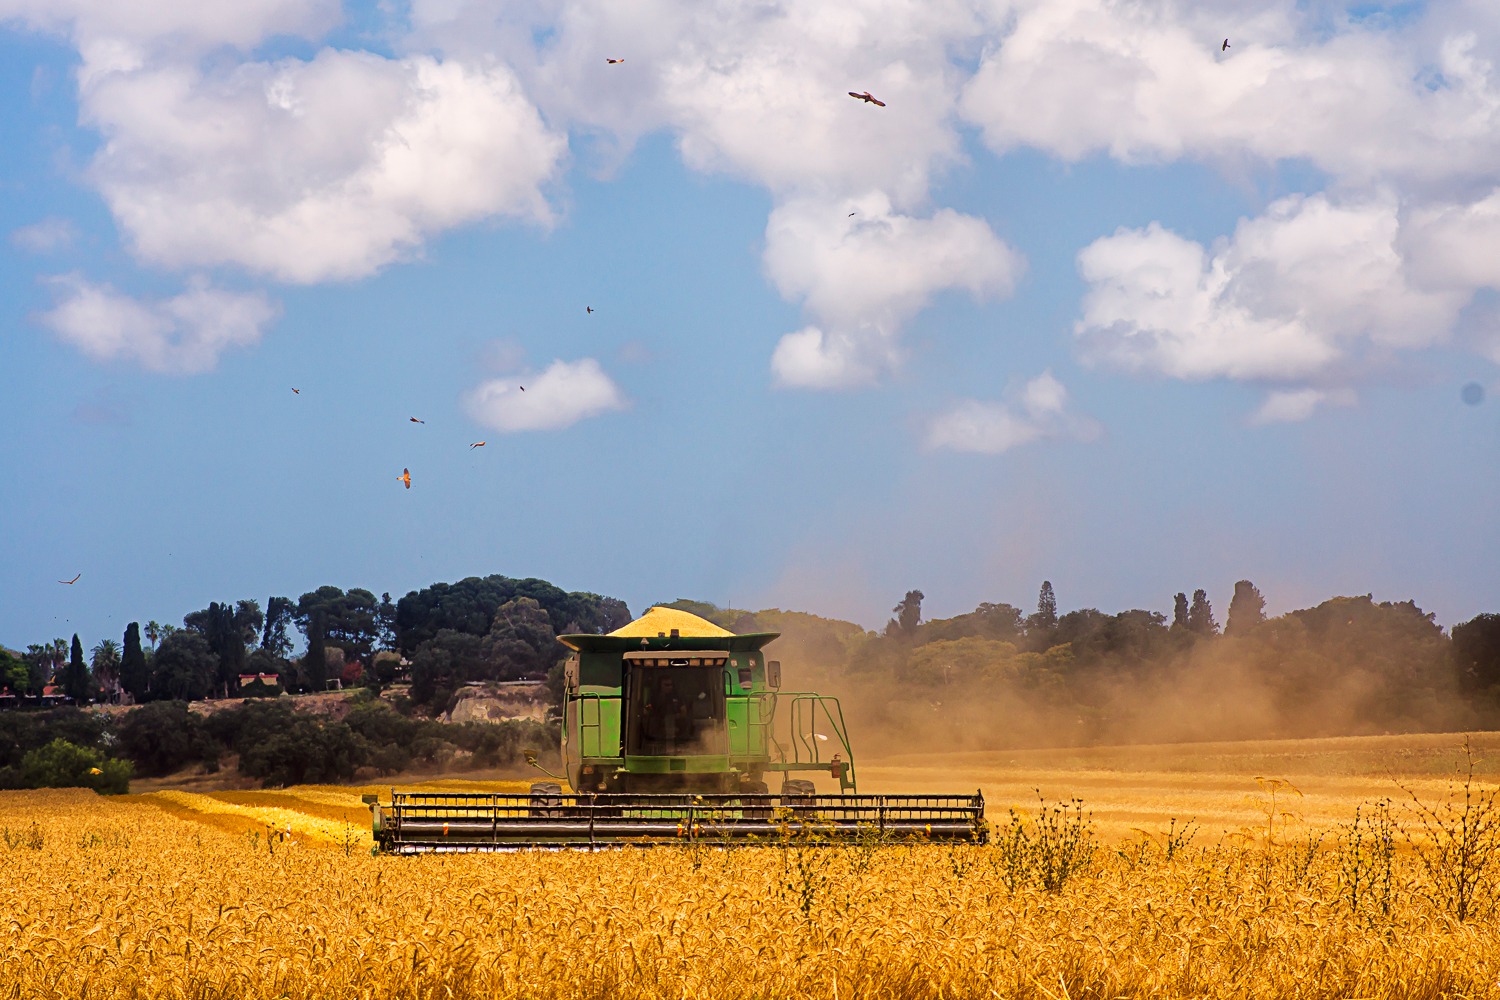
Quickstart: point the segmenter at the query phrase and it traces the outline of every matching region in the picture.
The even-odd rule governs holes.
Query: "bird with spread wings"
[[[875,98],[868,90],[862,93],[856,92],[848,92],[849,96],[880,107],[885,107],[886,103]]]
[[[411,479],[409,469],[403,467],[403,474],[396,479],[404,483],[405,488],[409,490],[411,485]]]

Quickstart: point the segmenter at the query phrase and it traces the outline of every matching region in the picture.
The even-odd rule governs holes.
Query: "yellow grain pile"
[[[312,837],[295,849],[194,819],[193,803],[112,800],[71,792],[0,793],[0,997],[342,998],[869,997],[925,998],[1303,997],[1486,997],[1500,995],[1500,937],[1491,918],[1460,923],[1423,898],[1421,875],[1410,857],[1397,858],[1392,892],[1351,909],[1341,888],[1338,853],[1220,846],[1164,858],[1161,850],[1101,852],[1058,893],[1017,886],[1002,847],[805,847],[727,851],[702,849],[389,858]]]

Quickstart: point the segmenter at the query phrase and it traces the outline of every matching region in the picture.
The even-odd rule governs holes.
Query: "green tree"
[[[19,695],[25,694],[29,689],[30,675],[25,661],[20,657],[14,655],[8,650],[0,646],[0,690]]]
[[[163,638],[152,659],[153,676],[151,686],[152,692],[158,696],[186,701],[201,700],[209,694],[218,678],[218,659],[202,636],[195,631],[184,629],[173,633]]]
[[[1171,628],[1173,632],[1184,632],[1188,630],[1189,624],[1189,607],[1187,595],[1182,592],[1175,594],[1173,618]]]
[[[103,794],[122,794],[127,792],[132,769],[129,763],[108,757],[96,750],[78,746],[59,738],[25,755],[21,767],[23,779],[27,787],[40,788],[85,787]]]
[[[1451,631],[1453,656],[1462,684],[1472,690],[1486,690],[1500,688],[1500,614],[1482,613],[1468,621],[1454,626]]]
[[[1188,628],[1191,633],[1202,636],[1218,634],[1219,628],[1213,614],[1212,606],[1207,597],[1205,590],[1199,589],[1194,592],[1191,605],[1188,614]]]
[[[130,622],[125,631],[120,667],[120,677],[121,685],[135,703],[140,704],[146,700],[149,688],[150,675],[141,644],[141,630],[138,622]]]
[[[174,701],[154,702],[124,714],[116,729],[120,749],[134,764],[141,774],[166,775],[191,764],[202,762],[217,768],[218,748],[200,717],[190,711],[186,702]]]
[[[89,700],[89,676],[80,640],[76,632],[72,638],[68,668],[65,677],[65,692],[75,705],[85,705]]]
[[[1044,650],[1054,644],[1059,621],[1056,599],[1052,584],[1048,581],[1044,580],[1039,591],[1037,610],[1027,618],[1026,631],[1029,644],[1036,650]]]
[[[566,650],[557,640],[547,614],[533,598],[521,597],[501,605],[495,615],[493,624],[481,647],[481,653],[489,668],[487,677],[470,679],[541,679]]]
[[[91,651],[90,667],[94,685],[103,692],[106,700],[112,702],[118,702],[119,682],[120,648],[118,643],[111,639],[103,639]]]
[[[145,627],[144,633],[151,646],[152,650],[154,651],[160,638],[163,633],[163,628],[159,623],[154,620],[150,620]]]
[[[315,615],[321,616],[321,631],[324,642],[342,649],[347,659],[355,659],[367,664],[379,637],[379,628],[376,615],[378,603],[372,592],[356,587],[346,592],[334,586],[325,586],[300,596],[297,607],[297,623],[311,643],[312,637],[309,632]]]
[[[326,689],[327,673],[326,634],[326,614],[321,608],[316,608],[309,613],[305,631],[309,646],[301,662],[301,674],[309,688],[314,691],[322,691]]]
[[[1264,599],[1258,589],[1248,579],[1236,582],[1224,630],[1224,635],[1242,635],[1266,620]]]
[[[268,600],[264,616],[261,648],[268,651],[279,659],[285,659],[291,654],[293,647],[289,629],[296,624],[296,604],[291,599],[280,596],[272,596]]]
[[[887,636],[909,640],[915,638],[918,627],[921,621],[921,603],[925,596],[920,590],[907,591],[904,597],[891,611],[896,616],[888,622],[885,632]]]

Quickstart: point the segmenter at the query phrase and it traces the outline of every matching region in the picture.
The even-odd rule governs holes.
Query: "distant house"
[[[0,710],[2,710],[18,707],[21,698],[7,687],[0,690]]]
[[[55,683],[44,684],[39,700],[40,706],[47,707],[66,704],[69,700],[62,686]]]
[[[242,689],[250,685],[258,683],[274,690],[280,686],[280,676],[274,673],[249,673],[238,675],[238,686]]]

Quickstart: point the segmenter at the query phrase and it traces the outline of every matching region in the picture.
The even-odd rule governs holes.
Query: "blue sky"
[[[687,596],[745,607],[788,607],[880,625],[906,589],[923,589],[928,617],[961,613],[986,600],[1031,607],[1045,578],[1063,608],[1170,610],[1174,592],[1204,587],[1223,615],[1235,580],[1251,578],[1280,612],[1346,593],[1417,602],[1447,626],[1499,606],[1500,302],[1500,15],[1483,5],[1271,4],[1248,20],[1231,4],[1065,2],[770,4],[753,17],[736,4],[534,4],[521,9],[431,0],[381,7],[251,0],[230,10],[79,0],[0,0],[0,362],[11,419],[0,439],[7,480],[0,523],[0,643],[16,648],[76,631],[89,645],[144,620],[174,621],[211,601],[298,594],[326,583],[400,595],[433,582],[501,572],[646,603]],[[885,109],[850,100],[849,90],[872,90]]]

